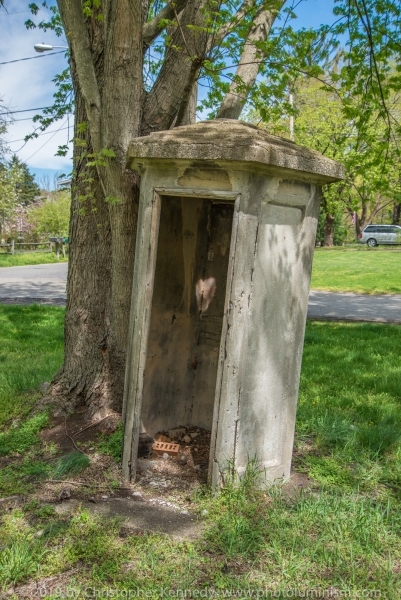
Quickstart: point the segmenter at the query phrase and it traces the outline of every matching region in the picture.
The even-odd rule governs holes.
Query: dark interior
[[[224,309],[234,206],[232,202],[222,202],[199,198],[186,198],[163,196],[161,204],[161,214],[150,327],[142,406],[141,431],[151,435],[174,427],[193,425],[210,430],[212,425],[213,411],[220,342]]]

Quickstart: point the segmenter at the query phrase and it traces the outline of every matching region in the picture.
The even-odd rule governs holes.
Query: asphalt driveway
[[[64,263],[0,268],[0,303],[29,304],[33,303],[65,305],[66,299],[66,284],[68,264]],[[360,294],[324,292],[312,290],[309,298],[308,319],[338,320],[401,323],[401,295],[364,295]]]

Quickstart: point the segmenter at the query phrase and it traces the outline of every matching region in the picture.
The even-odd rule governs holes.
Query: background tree
[[[119,411],[121,406],[125,364],[126,341],[133,268],[138,202],[138,176],[125,168],[127,148],[131,138],[193,121],[197,82],[211,87],[199,106],[214,116],[238,119],[247,100],[267,119],[279,108],[295,75],[303,72],[312,77],[324,77],[324,71],[315,60],[314,46],[319,42],[320,59],[327,58],[338,45],[339,37],[347,32],[351,43],[346,51],[337,84],[350,96],[362,98],[367,110],[352,115],[353,105],[348,106],[348,117],[361,123],[373,113],[385,123],[386,134],[394,125],[388,115],[386,92],[383,88],[382,75],[388,62],[398,58],[400,11],[398,2],[366,0],[338,0],[336,4],[337,20],[334,26],[324,26],[317,32],[293,31],[290,25],[294,7],[284,5],[284,0],[249,0],[221,3],[214,0],[177,0],[172,3],[148,0],[58,0],[59,15],[54,8],[49,22],[38,24],[44,29],[51,27],[61,35],[63,27],[69,44],[70,66],[75,102],[74,178],[70,236],[70,254],[65,335],[65,361],[51,388],[51,395],[66,409],[84,401],[91,416],[111,407]],[[42,127],[62,113],[61,98],[68,102],[68,90],[61,81],[54,110],[42,116]],[[389,86],[399,87],[398,71]],[[39,7],[31,3],[34,14]]]
[[[34,202],[36,197],[40,195],[40,189],[35,180],[35,176],[30,172],[26,164],[19,159],[16,154],[14,154],[8,164],[9,168],[14,169],[20,172],[18,183],[16,185],[16,189],[17,203],[26,206]]]
[[[0,164],[0,236],[2,235],[4,224],[6,220],[10,218],[16,209],[18,204],[18,186],[22,178],[21,170],[17,167]]]
[[[60,237],[68,237],[71,202],[71,197],[69,191],[52,192],[47,200],[41,202],[29,210],[28,219],[31,225],[32,233],[41,236],[45,239],[51,236]]]
[[[343,98],[341,87],[332,82],[330,87],[322,86],[321,82],[301,76],[292,84],[292,91],[295,102],[295,141],[318,151],[328,157],[342,162],[345,167],[345,181],[328,187],[324,185],[323,190],[318,235],[323,246],[331,246],[336,242],[341,244],[346,234],[343,224],[345,214],[354,225],[354,231],[356,238],[364,226],[372,221],[381,211],[399,201],[401,190],[399,179],[401,163],[399,151],[398,132],[393,130],[388,140],[386,126],[378,117],[377,113],[371,114],[368,120],[362,122],[350,115],[351,101]],[[248,118],[271,132],[289,137],[289,116],[285,103],[281,106],[282,112],[274,115],[270,122],[265,123],[260,114],[254,110],[249,111]],[[388,107],[395,116],[398,111],[398,95],[389,98]],[[352,100],[358,107],[362,102],[361,98],[355,97]]]
[[[10,160],[0,163],[0,235],[6,232],[11,235],[15,228],[12,222],[18,213],[19,216],[17,220],[21,222],[25,207],[33,203],[40,190],[26,164],[19,160],[17,156],[13,155]],[[17,228],[15,231],[23,231]]]
[[[3,162],[5,160],[5,156],[9,151],[7,143],[4,136],[7,132],[7,126],[10,120],[10,116],[8,110],[4,106],[2,98],[0,98],[0,162]],[[2,4],[0,1],[0,7]]]
[[[392,219],[392,223],[395,224],[400,224],[401,222],[401,203],[397,202],[393,205]]]

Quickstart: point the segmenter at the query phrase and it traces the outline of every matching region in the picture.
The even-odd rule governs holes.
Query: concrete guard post
[[[256,458],[267,482],[290,477],[297,400],[312,262],[322,185],[341,180],[344,176],[343,165],[288,140],[270,135],[260,128],[234,120],[214,120],[176,128],[133,140],[128,151],[127,166],[141,174],[141,185],[123,410],[124,433],[123,452],[123,472],[128,481],[135,477],[139,434],[144,431],[151,433],[182,425],[196,425],[211,429],[209,478],[214,488],[223,485],[228,463],[241,477],[250,459]],[[199,288],[217,280],[217,291],[210,294],[210,307],[195,299]]]

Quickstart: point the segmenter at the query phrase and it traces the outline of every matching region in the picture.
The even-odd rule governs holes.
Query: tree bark
[[[146,135],[154,131],[169,129],[174,122],[180,109],[184,105],[182,116],[189,101],[193,87],[206,52],[208,37],[204,28],[203,0],[189,0],[179,20],[179,25],[173,35],[158,77],[151,91],[145,99],[143,110],[143,117],[141,131],[141,135]]]
[[[330,247],[334,246],[334,226],[335,216],[328,213],[327,213],[325,218],[324,231],[324,247]]]
[[[75,130],[74,165],[70,235],[70,250],[65,328],[65,357],[63,366],[54,379],[47,399],[55,402],[59,410],[70,411],[80,404],[87,407],[86,416],[102,417],[110,410],[121,410],[124,380],[128,324],[130,308],[139,194],[139,177],[125,168],[127,149],[132,138],[179,125],[195,122],[197,78],[210,41],[210,23],[207,18],[206,0],[179,0],[169,5],[143,27],[149,8],[149,0],[103,0],[100,7],[92,7],[88,15],[83,16],[81,0],[57,0],[71,52],[71,69],[76,101]],[[158,32],[166,17],[176,16],[181,11],[165,54],[164,61],[152,90],[145,94],[142,70],[143,52]],[[249,40],[259,39],[263,23],[271,25],[271,17],[261,17],[251,32]],[[259,60],[251,69],[254,82],[260,64]],[[251,5],[254,0],[245,0],[240,12]],[[284,0],[271,0],[268,5],[282,5]],[[249,59],[247,44],[244,52]]]
[[[238,119],[248,96],[250,90],[255,83],[261,64],[266,55],[258,48],[258,42],[262,42],[266,40],[279,11],[285,0],[279,0],[262,7],[256,16],[253,22],[238,65],[235,76],[230,86],[230,90],[225,97],[217,114],[217,118],[234,119]]]
[[[368,207],[366,202],[363,202],[362,207],[362,212],[360,217],[356,211],[355,216],[356,214],[355,223],[355,228],[356,238],[358,239],[363,229],[366,224],[368,215]]]
[[[71,68],[76,100],[75,137],[83,141],[75,145],[73,195],[70,230],[70,248],[65,329],[65,358],[63,367],[54,380],[50,395],[63,410],[70,410],[79,404],[87,404],[89,416],[103,416],[109,409],[120,410],[122,403],[126,342],[134,259],[139,183],[138,176],[124,167],[129,141],[139,134],[143,93],[142,78],[141,3],[120,0],[111,4],[104,21],[110,24],[107,29],[94,19],[84,19],[81,12],[81,22],[85,24],[87,44],[94,43],[94,49],[89,47],[91,63],[90,69],[79,67],[81,46],[75,43],[73,36],[69,36],[72,57]],[[75,24],[69,13],[72,3],[59,1],[61,12],[65,19],[66,32]],[[105,148],[114,152],[105,169],[97,155]],[[83,135],[79,133],[81,123],[89,123]],[[86,52],[84,67],[90,60]],[[93,107],[93,98],[96,98],[96,112]],[[88,159],[95,165],[88,168]],[[85,78],[89,72],[89,83]]]
[[[394,204],[393,209],[392,222],[394,225],[398,225],[400,224],[401,216],[401,204]]]
[[[69,411],[79,404],[86,404],[90,416],[111,404],[111,383],[108,377],[110,354],[108,350],[109,325],[107,317],[111,303],[110,277],[111,273],[111,234],[108,216],[108,209],[99,183],[92,188],[93,198],[84,202],[80,201],[79,196],[85,193],[86,187],[80,176],[86,167],[83,148],[75,144],[74,153],[74,175],[69,239],[70,245],[65,326],[65,356],[64,365],[53,381],[50,393],[50,400],[55,401],[60,410]],[[89,134],[80,135],[77,130],[77,124],[87,120],[83,99],[78,88],[76,92],[76,136],[85,139],[90,148]]]

